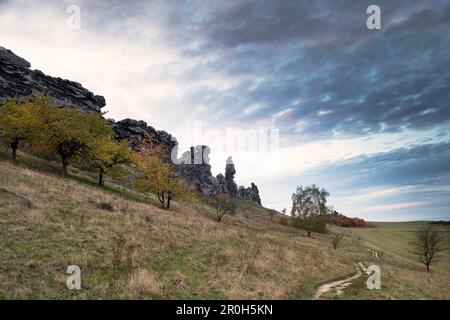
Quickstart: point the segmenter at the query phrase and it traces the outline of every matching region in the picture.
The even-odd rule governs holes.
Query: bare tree
[[[439,252],[445,250],[444,245],[444,239],[442,235],[437,231],[430,226],[427,226],[416,232],[416,237],[413,243],[414,247],[413,253],[418,256],[419,261],[426,266],[428,273],[430,270],[430,265]]]
[[[336,250],[338,247],[340,243],[344,236],[343,234],[336,234],[332,241],[332,245],[334,250]]]
[[[270,210],[269,212],[271,222],[272,221],[274,216],[276,215],[277,211],[273,210]]]
[[[214,198],[212,202],[213,205],[216,210],[216,217],[218,222],[220,223],[223,217],[224,216],[228,214],[235,214],[237,209],[237,207],[235,201],[230,197],[228,193],[218,193]]]

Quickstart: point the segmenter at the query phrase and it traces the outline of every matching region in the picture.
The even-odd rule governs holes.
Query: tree
[[[272,221],[274,216],[276,215],[277,211],[275,210],[269,210],[270,220]]]
[[[26,141],[30,143],[34,140],[42,125],[39,108],[42,106],[42,103],[50,103],[49,97],[35,95],[16,100],[18,99],[7,99],[0,107],[0,138],[12,149],[12,158],[17,159],[17,151],[20,143]]]
[[[93,158],[97,147],[101,141],[104,141],[112,136],[112,129],[102,117],[102,115],[97,113],[83,112],[76,108],[63,108],[46,105],[42,109],[42,118],[44,122],[41,133],[42,138],[40,145],[41,150],[49,152],[54,152],[60,157],[63,177],[68,175],[68,166],[72,160],[85,160]]]
[[[334,250],[336,250],[338,247],[341,241],[344,237],[344,235],[342,234],[336,234],[332,241],[332,245]]]
[[[430,271],[430,266],[433,260],[437,256],[439,252],[445,250],[444,245],[444,238],[434,229],[430,226],[427,226],[416,232],[415,239],[413,243],[414,247],[413,253],[418,256],[419,261],[425,265],[428,273]]]
[[[135,154],[130,149],[127,141],[125,140],[119,143],[108,139],[99,140],[95,152],[95,160],[94,162],[99,171],[99,177],[98,184],[103,187],[104,181],[103,174],[110,174],[117,176],[130,172],[130,166],[137,161]]]
[[[172,169],[168,164],[164,163],[156,156],[146,156],[139,159],[139,167],[140,175],[136,183],[140,189],[146,192],[151,192],[157,195],[162,207],[168,210],[170,209],[171,201],[176,197],[187,200],[195,200],[195,195],[186,184],[178,179]]]
[[[229,195],[228,193],[222,192],[215,195],[212,201],[213,207],[215,208],[217,221],[220,223],[223,217],[228,214],[235,214],[236,212],[237,206],[235,202]]]
[[[329,219],[326,215],[320,215],[316,216],[312,216],[304,218],[292,218],[291,225],[296,228],[301,229],[306,231],[308,237],[310,237],[312,233],[312,232],[321,233],[325,233],[327,232],[326,225]]]
[[[308,238],[313,231],[321,233],[326,232],[326,224],[328,220],[327,212],[328,212],[326,204],[327,198],[329,194],[324,188],[320,189],[315,185],[304,187],[299,185],[292,197],[293,204],[291,210],[292,222],[293,226],[302,229],[304,229],[307,233]]]

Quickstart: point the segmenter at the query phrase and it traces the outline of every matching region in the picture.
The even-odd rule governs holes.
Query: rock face
[[[49,93],[54,99],[56,104],[64,106],[76,106],[85,111],[94,111],[99,112],[106,104],[104,97],[95,95],[90,91],[84,88],[79,83],[48,76],[38,70],[30,70],[31,64],[23,58],[19,57],[12,52],[0,46],[0,102],[6,97],[21,97],[29,95],[33,93]]]
[[[109,120],[118,141],[128,140],[131,148],[136,151],[144,155],[154,155],[156,149],[162,154],[163,161],[171,164],[174,170],[179,177],[193,186],[200,192],[206,196],[212,196],[220,189],[217,180],[211,175],[211,167],[209,164],[209,148],[206,146],[191,147],[189,151],[183,153],[181,158],[178,158],[178,144],[176,138],[164,131],[158,131],[144,122],[130,119],[127,119],[117,122]]]
[[[229,157],[226,162],[225,173],[225,186],[227,191],[232,198],[237,198],[239,194],[238,193],[238,188],[236,183],[234,180],[234,176],[236,173],[235,167],[231,157]]]
[[[234,198],[241,198],[261,204],[258,187],[253,183],[248,189],[242,186],[238,188],[234,178],[236,171],[234,164],[231,157],[227,160],[225,170],[225,175],[221,174],[214,177],[211,172],[211,168],[209,161],[210,148],[204,145],[198,145],[183,153],[179,159],[178,154],[178,144],[176,138],[164,131],[158,131],[144,122],[130,119],[126,119],[118,122],[111,120],[109,122],[115,133],[118,141],[128,140],[131,148],[136,151],[144,155],[153,155],[156,150],[160,151],[164,161],[171,164],[178,177],[196,188],[195,189],[204,195],[209,197],[221,192],[225,192]]]
[[[217,191],[220,192],[228,192],[226,185],[225,178],[225,176],[221,173],[216,176],[217,182],[218,180],[219,187]]]
[[[254,183],[251,183],[251,187],[245,188],[244,186],[240,186],[238,190],[239,194],[240,197],[245,199],[251,201],[255,202],[261,205],[261,201],[258,188]]]
[[[119,141],[128,140],[132,149],[144,155],[154,155],[156,149],[162,156],[162,160],[171,164],[178,177],[192,185],[200,192],[206,196],[212,196],[220,192],[228,192],[232,198],[242,198],[261,204],[258,188],[252,183],[251,187],[247,188],[242,187],[238,188],[234,180],[234,176],[236,172],[231,156],[226,162],[225,175],[221,174],[214,177],[211,172],[211,167],[209,163],[209,147],[202,145],[192,147],[178,158],[178,144],[176,138],[164,131],[157,130],[142,121],[127,119],[121,121],[108,120],[115,133],[115,139]],[[47,93],[51,95],[56,105],[77,107],[83,111],[98,112],[106,105],[104,97],[95,95],[78,83],[48,76],[38,70],[30,70],[31,64],[23,58],[19,57],[12,52],[0,46],[0,103],[7,97],[23,97],[35,93]]]
[[[215,195],[220,187],[217,180],[211,175],[211,167],[209,163],[209,158],[210,148],[204,145],[197,145],[199,146],[189,148],[191,149],[183,153],[181,159],[177,159],[177,163],[174,168],[179,177],[190,184],[195,186],[197,190],[206,196],[211,196]]]
[[[109,120],[109,122],[116,135],[116,140],[121,141],[128,140],[131,148],[136,151],[144,155],[153,155],[156,150],[161,151],[163,158],[166,162],[169,162],[171,158],[171,150],[177,146],[176,138],[164,131],[157,130],[150,126],[148,126],[146,122],[130,119],[125,119],[117,122],[113,120]]]

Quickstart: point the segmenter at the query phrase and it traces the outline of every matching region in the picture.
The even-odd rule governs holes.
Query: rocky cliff
[[[212,196],[220,192],[228,192],[232,198],[241,198],[261,204],[258,188],[253,182],[249,188],[242,187],[238,187],[234,179],[236,172],[234,164],[231,157],[227,160],[225,168],[225,175],[221,174],[214,177],[211,172],[211,167],[209,163],[209,155],[210,151],[209,147],[202,145],[192,147],[187,151],[179,155],[177,140],[171,135],[164,131],[158,131],[144,122],[130,119],[127,119],[117,122],[110,120],[111,125],[116,134],[116,139],[120,141],[128,140],[132,149],[144,155],[151,155],[156,150],[161,151],[164,161],[171,163],[174,170],[180,178],[192,185],[200,192],[206,196]]]
[[[19,57],[9,50],[0,46],[0,100],[5,97],[20,97],[29,95],[33,93],[46,93],[51,94],[57,104],[65,106],[77,106],[85,111],[94,111],[99,112],[106,104],[104,97],[95,95],[90,91],[82,87],[82,85],[76,82],[48,76],[38,70],[30,70],[31,64],[23,58]]]
[[[157,130],[150,126],[148,126],[146,122],[130,119],[125,119],[120,121],[108,120],[115,133],[118,141],[128,140],[130,147],[134,150],[144,155],[153,155],[156,149],[160,151],[165,161],[169,162],[171,158],[171,150],[177,146],[176,138],[164,131]]]
[[[164,161],[171,164],[179,177],[194,186],[200,192],[206,196],[212,196],[220,192],[228,192],[232,198],[243,198],[261,204],[258,188],[252,183],[250,188],[238,187],[234,180],[234,176],[236,172],[231,156],[227,161],[224,175],[212,176],[209,155],[210,149],[206,146],[195,146],[178,157],[178,144],[175,138],[166,132],[157,130],[144,122],[131,119],[126,119],[121,121],[108,120],[116,135],[118,141],[128,140],[131,148],[137,152],[146,155],[152,155],[157,149],[161,153]],[[104,97],[95,95],[78,83],[49,76],[38,70],[32,70],[29,62],[10,51],[0,46],[0,103],[7,97],[21,97],[36,93],[47,93],[51,95],[57,105],[66,106],[76,106],[84,111],[99,112],[106,104]]]

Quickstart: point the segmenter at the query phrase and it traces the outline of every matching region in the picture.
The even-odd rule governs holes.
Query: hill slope
[[[379,250],[386,251],[408,260],[413,264],[416,264],[417,268],[422,268],[422,265],[417,261],[417,257],[411,253],[411,247],[410,243],[414,240],[415,232],[429,223],[425,221],[416,221],[412,222],[370,222],[377,227],[375,228],[359,228],[348,230],[354,235],[360,237],[368,242]],[[448,249],[441,253],[438,261],[433,265],[433,269],[450,274],[450,226],[438,225],[432,226],[436,229],[445,237]]]
[[[244,201],[237,216],[225,218],[222,224],[215,222],[213,210],[205,205],[190,205],[175,202],[175,211],[165,211],[149,203],[132,201],[103,189],[70,179],[64,179],[54,174],[31,169],[0,159],[0,298],[65,299],[155,298],[172,299],[224,298],[275,299],[311,299],[320,284],[354,273],[356,262],[372,263],[371,258],[362,242],[355,237],[346,237],[342,248],[335,251],[330,247],[333,234],[307,236],[301,231],[287,227],[271,221],[265,209]],[[377,262],[388,275],[383,280],[384,289],[374,292],[357,286],[349,291],[352,299],[368,295],[373,298],[449,298],[448,291],[443,290],[442,283],[449,283],[449,278],[437,272],[429,275],[414,268],[404,277],[408,264],[403,261],[391,258]],[[82,290],[71,290],[65,287],[68,265],[78,265],[82,271]],[[414,281],[405,286],[411,277]]]

